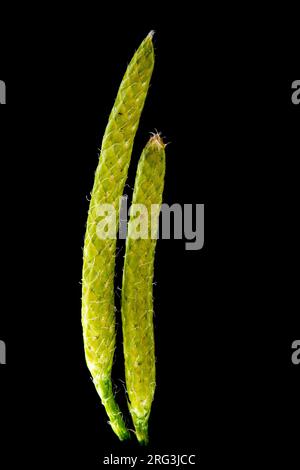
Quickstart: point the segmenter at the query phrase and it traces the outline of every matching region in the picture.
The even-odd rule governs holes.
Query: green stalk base
[[[144,419],[138,418],[133,417],[133,419],[136,435],[138,442],[142,445],[148,445],[149,441],[148,430],[148,419]]]
[[[130,433],[127,429],[123,420],[122,414],[118,405],[115,400],[113,393],[112,387],[112,383],[110,378],[106,378],[100,380],[95,384],[98,392],[101,398],[102,404],[103,404],[109,418],[109,423],[115,433],[119,438],[122,441],[132,438],[131,437]]]

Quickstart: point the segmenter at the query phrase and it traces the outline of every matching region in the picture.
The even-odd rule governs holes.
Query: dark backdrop
[[[262,39],[254,42],[251,28],[243,24],[218,30],[211,16],[206,30],[206,20],[186,11],[184,16],[141,15],[138,21],[119,12],[115,16],[84,14],[80,20],[71,15],[48,25],[45,20],[17,36],[18,25],[4,35],[0,79],[7,81],[7,105],[0,108],[1,121],[2,303],[0,338],[7,343],[7,366],[1,366],[1,458],[11,464],[27,461],[42,468],[47,462],[100,465],[104,455],[136,455],[140,453],[196,453],[199,465],[211,468],[218,462],[244,467],[248,462],[292,461],[296,454],[299,383],[300,368],[291,364],[291,343],[299,337],[296,266],[300,255],[297,242],[298,192],[297,162],[300,107],[291,104],[291,82],[297,78],[285,54],[257,22]],[[131,195],[137,161],[150,132],[157,128],[171,142],[167,149],[167,171],[164,201],[168,203],[205,203],[205,244],[201,251],[185,251],[184,241],[159,241],[156,255],[155,322],[157,356],[157,389],[150,424],[150,447],[144,452],[133,442],[120,444],[110,429],[84,362],[80,317],[82,248],[88,205],[101,139],[122,75],[135,49],[150,30],[155,29],[156,62],[152,84],[137,134],[126,193]],[[122,354],[119,348],[113,374],[119,401],[126,410],[123,386]],[[118,263],[122,263],[124,248],[121,242]],[[121,271],[119,267],[115,285],[120,286]],[[291,79],[279,77],[288,70]]]

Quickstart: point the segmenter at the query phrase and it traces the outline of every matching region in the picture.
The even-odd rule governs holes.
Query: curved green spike
[[[111,204],[116,212],[118,225],[119,199],[122,195],[127,176],[134,139],[148,90],[154,64],[154,54],[151,31],[142,43],[134,55],[125,73],[103,137],[99,163],[96,171],[89,209],[83,253],[82,304],[82,320],[85,355],[87,364],[93,378],[95,386],[108,415],[112,428],[121,440],[128,438],[129,434],[112,391],[111,375],[115,346],[115,333],[114,279],[116,239],[107,239],[99,238],[97,234],[97,225],[100,219],[98,209],[101,204]]]
[[[138,167],[135,184],[132,204],[142,204],[148,212],[142,211],[139,215],[131,213],[129,223],[123,274],[122,293],[122,319],[125,365],[126,383],[129,401],[129,407],[135,428],[138,441],[142,444],[148,444],[148,424],[155,388],[155,357],[153,319],[153,295],[152,297],[155,252],[159,215],[164,185],[165,165],[165,147],[159,135],[154,135],[147,144],[142,154]],[[143,224],[143,228],[140,232],[142,237],[137,239],[138,225]],[[148,213],[148,225],[143,223]]]

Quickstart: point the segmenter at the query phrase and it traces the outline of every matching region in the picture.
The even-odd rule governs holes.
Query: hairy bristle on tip
[[[165,145],[162,138],[160,133],[156,132],[158,133],[151,133],[151,137],[150,138],[149,143],[154,144],[164,149]]]

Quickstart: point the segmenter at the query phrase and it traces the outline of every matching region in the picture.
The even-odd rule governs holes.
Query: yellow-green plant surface
[[[154,260],[160,208],[162,200],[165,170],[165,146],[159,135],[154,135],[147,144],[143,152],[138,166],[132,204],[139,208],[138,204],[142,204],[140,213],[132,213],[129,221],[123,274],[122,293],[122,322],[125,364],[126,384],[129,401],[129,407],[135,428],[137,439],[142,444],[148,444],[148,422],[154,395],[156,381],[155,376],[155,357],[153,315],[153,286]],[[140,224],[140,236],[137,234]],[[148,224],[144,222],[148,216]],[[147,209],[147,214],[143,208]]]
[[[94,382],[95,386],[108,415],[112,428],[121,440],[128,438],[129,434],[114,396],[111,378],[111,373],[115,347],[115,320],[114,285],[116,238],[101,239],[97,233],[97,226],[101,218],[99,214],[99,207],[104,204],[112,204],[118,215],[119,199],[123,193],[132,151],[133,143],[148,90],[154,64],[154,53],[152,39],[153,34],[151,32],[141,44],[130,63],[120,86],[116,100],[110,115],[103,139],[101,149],[99,163],[96,171],[89,209],[83,253],[82,304],[82,321],[85,353],[86,361]]]

